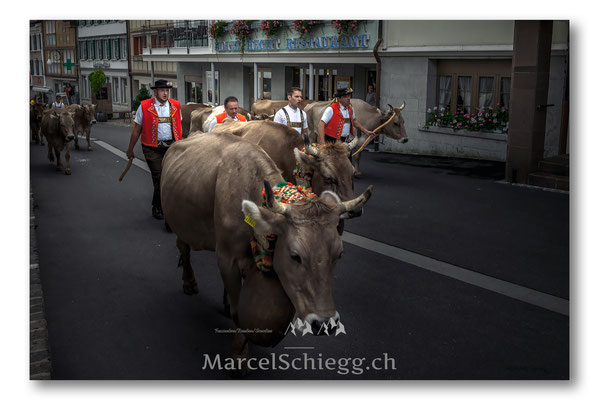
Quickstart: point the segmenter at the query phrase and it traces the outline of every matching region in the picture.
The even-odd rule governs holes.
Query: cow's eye
[[[302,260],[301,262],[301,257],[296,253],[291,253],[291,257],[296,263],[300,263],[301,264]]]

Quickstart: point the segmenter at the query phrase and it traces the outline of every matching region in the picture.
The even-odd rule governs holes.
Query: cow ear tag
[[[244,220],[247,224],[251,226],[252,228],[255,227],[256,223],[252,217],[251,214],[247,214],[247,215]]]

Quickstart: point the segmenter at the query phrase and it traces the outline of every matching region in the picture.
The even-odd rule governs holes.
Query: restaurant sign
[[[368,43],[369,35],[364,34],[360,35],[340,36],[330,36],[290,38],[283,39],[277,38],[258,40],[247,40],[245,51],[250,51],[254,52],[287,50],[292,51],[302,50],[345,49],[361,49],[368,48]],[[236,41],[224,41],[216,42],[216,51],[221,52],[232,52],[241,51],[241,42]]]

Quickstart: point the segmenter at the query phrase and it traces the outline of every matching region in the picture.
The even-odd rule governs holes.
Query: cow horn
[[[270,184],[267,180],[264,180],[264,185],[266,197],[266,204],[269,209],[274,212],[284,215],[288,212],[288,206],[276,200],[273,193],[272,188]]]
[[[371,184],[361,195],[354,199],[343,202],[338,205],[339,215],[344,214],[346,212],[361,208],[369,199],[372,195],[373,187]]]
[[[317,149],[310,145],[308,145],[304,148],[306,149],[306,153],[313,156],[318,158],[321,157],[321,152]]]
[[[394,110],[393,106],[390,104],[388,104],[389,107],[391,112],[395,111]]]
[[[302,135],[304,139],[304,145],[306,148],[310,146],[310,140],[309,135],[304,132],[302,132]]]
[[[399,111],[402,111],[405,107],[406,104],[405,99],[403,103],[399,108]]]
[[[360,140],[357,136],[350,142],[345,144],[347,145],[350,152],[350,154],[352,150],[358,146]]]

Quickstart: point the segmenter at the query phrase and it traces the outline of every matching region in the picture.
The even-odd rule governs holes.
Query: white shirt
[[[298,107],[295,111],[292,107],[288,105],[283,108],[288,112],[290,122],[301,122],[301,114],[303,114],[304,123],[302,128],[296,127],[292,127],[301,134],[302,129],[308,129],[307,116],[305,112]],[[273,121],[287,126],[287,119],[283,110],[284,109],[279,109],[275,115]]]
[[[158,123],[158,134],[157,139],[158,141],[165,140],[172,140],[173,138],[171,128],[171,123]],[[170,104],[167,99],[163,106],[156,98],[154,104],[158,117],[170,117]],[[140,104],[135,114],[135,118],[134,122],[139,125],[142,125],[143,117],[143,112]]]
[[[208,132],[211,132],[214,127],[215,125],[216,127],[217,122],[216,115],[211,122],[209,126]],[[237,115],[234,116],[233,120],[238,121]],[[230,119],[229,115],[227,114],[225,118],[226,119]]]
[[[64,108],[65,107],[64,103],[60,102],[59,103],[55,102],[53,102],[52,107],[60,108]]]
[[[327,125],[332,118],[334,113],[332,107],[328,106],[325,110],[321,119]],[[344,123],[341,135],[341,137],[346,137],[350,134],[351,124],[349,123]],[[344,118],[349,118],[349,112],[348,107],[343,107],[345,106],[341,105],[340,106],[341,113]],[[352,114],[352,120],[355,120],[355,113]]]

